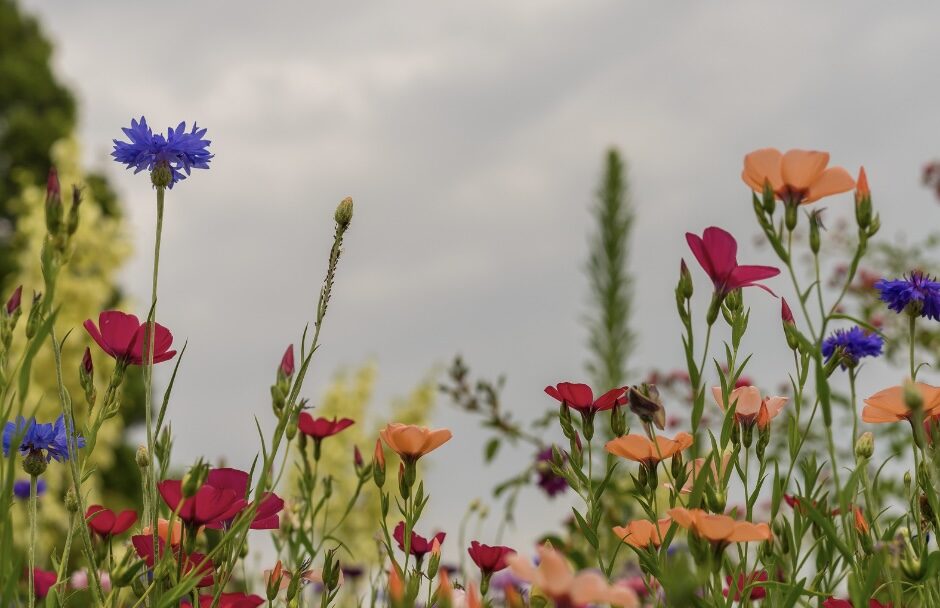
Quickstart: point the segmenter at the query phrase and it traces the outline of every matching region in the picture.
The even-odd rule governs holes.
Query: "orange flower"
[[[650,546],[659,547],[666,535],[673,522],[669,517],[660,519],[655,523],[644,519],[631,521],[625,527],[617,526],[613,528],[614,533],[625,543],[637,548],[645,548]]]
[[[289,571],[283,568],[280,559],[272,570],[265,570],[263,573],[263,579],[266,585],[270,586],[277,583],[279,589],[284,590],[290,585],[290,581],[295,575]],[[310,582],[322,584],[323,582],[322,570],[318,569],[311,569],[303,572],[298,575],[302,582],[310,583]],[[344,576],[341,570],[338,579],[338,583],[341,587],[344,583]]]
[[[389,574],[389,594],[394,603],[401,602],[404,598],[405,592],[404,583],[400,574],[396,566],[392,564]]]
[[[416,460],[439,447],[452,438],[451,430],[446,429],[439,429],[433,430],[426,427],[396,423],[391,423],[379,432],[381,437],[390,448],[406,460]]]
[[[752,190],[759,194],[763,191],[765,183],[769,182],[778,199],[791,204],[807,204],[828,196],[852,190],[856,184],[848,172],[841,167],[827,167],[829,160],[829,154],[825,152],[800,150],[794,149],[782,154],[779,150],[772,148],[763,148],[745,155],[742,179]]]
[[[763,541],[772,539],[772,535],[769,525],[765,523],[753,523],[745,521],[739,521],[727,516],[711,514],[701,509],[687,509],[680,506],[669,510],[669,514],[675,523],[693,533],[697,536],[716,544]]]
[[[867,423],[885,423],[909,420],[913,413],[904,401],[904,388],[900,386],[895,386],[879,391],[864,400],[865,406],[862,412],[862,420]],[[940,387],[936,387],[917,381],[916,386],[922,398],[925,418],[932,416],[940,415]]]
[[[871,195],[866,173],[864,167],[860,167],[858,178],[856,184],[856,200]]]
[[[481,599],[477,587],[475,583],[471,583],[468,588],[466,598],[466,602],[467,608],[482,608]]]
[[[759,390],[753,386],[742,386],[732,390],[729,396],[729,403],[724,403],[722,399],[721,387],[712,387],[713,396],[716,402],[723,410],[727,410],[731,405],[735,405],[735,420],[740,424],[750,426],[756,423],[763,429],[773,418],[777,416],[788,401],[788,397],[774,396],[762,397]]]
[[[863,535],[868,534],[869,530],[869,524],[864,516],[864,515],[860,507],[855,507],[854,512],[855,526],[858,532]]]
[[[638,608],[639,601],[635,593],[629,588],[610,585],[599,572],[589,571],[575,574],[563,555],[548,546],[540,546],[538,550],[539,558],[538,566],[533,565],[529,559],[516,553],[506,557],[510,570],[515,576],[532,585],[558,605],[610,604],[627,608]]]
[[[711,483],[718,484],[719,480],[723,479],[732,454],[730,450],[725,450],[722,454],[720,462],[717,457],[712,457],[708,470],[704,469],[706,458],[698,458],[693,461],[686,464],[687,479],[680,490],[680,493],[685,494],[691,493],[699,476],[704,474],[708,476],[706,483]],[[670,489],[674,489],[673,485],[667,482],[662,485]]]
[[[605,446],[607,451],[621,457],[651,466],[676,454],[690,447],[693,442],[693,437],[689,433],[679,432],[673,440],[657,434],[655,443],[643,435],[631,434],[619,437],[608,442]]]
[[[157,528],[158,536],[164,543],[168,542],[169,531],[169,521],[165,519],[161,518],[158,521]],[[171,539],[169,542],[172,545],[179,545],[182,537],[182,524],[179,520],[175,520]],[[152,528],[148,526],[143,529],[142,534],[145,536],[152,536]]]

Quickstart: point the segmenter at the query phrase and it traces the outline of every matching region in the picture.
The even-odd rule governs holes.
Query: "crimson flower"
[[[209,471],[204,486],[210,486],[218,490],[230,490],[238,497],[246,497],[248,492],[249,474],[241,470],[230,468],[216,468]],[[269,492],[264,494],[260,504],[257,509],[250,529],[278,529],[280,525],[279,514],[285,505],[283,499],[273,493]],[[207,528],[219,529],[230,523],[236,515],[250,506],[241,499],[242,507],[231,516],[221,518],[207,524]]]
[[[330,420],[322,417],[314,419],[310,413],[302,412],[299,417],[298,424],[298,429],[303,433],[311,437],[317,441],[336,434],[354,424],[353,420],[346,418]]]
[[[412,531],[410,547],[411,554],[420,559],[425,555],[431,551],[434,539],[436,539],[440,545],[443,543],[446,535],[444,532],[439,532],[430,539],[425,538]],[[404,522],[399,522],[394,531],[393,536],[401,550],[404,551]]]
[[[91,319],[84,321],[84,328],[105,353],[126,364],[142,365],[147,354],[144,348],[148,332],[146,323],[142,325],[136,316],[115,310],[100,312],[97,327]],[[153,363],[159,363],[170,359],[176,354],[176,350],[170,350],[173,338],[171,332],[159,323],[155,323],[153,348],[154,354]]]
[[[716,293],[722,298],[735,289],[752,286],[760,287],[773,295],[770,289],[756,281],[773,277],[779,274],[779,269],[769,266],[739,265],[736,258],[737,244],[733,236],[727,232],[717,227],[710,227],[705,229],[702,237],[692,233],[685,233],[688,245],[705,272],[713,282]]]
[[[286,378],[290,377],[294,374],[295,364],[293,346],[291,343],[287,348],[283,355],[278,372]]]
[[[583,414],[592,414],[598,411],[610,410],[617,404],[618,400],[624,393],[624,388],[615,388],[602,395],[595,400],[591,388],[586,384],[563,382],[553,386],[545,387],[545,393],[562,403],[568,407],[577,410]]]
[[[101,537],[115,536],[121,534],[129,529],[137,520],[137,515],[135,511],[131,510],[125,510],[116,515],[115,512],[100,505],[90,505],[86,511],[85,518],[90,529]]]
[[[37,599],[42,599],[46,597],[51,588],[57,581],[57,574],[53,571],[46,571],[39,568],[33,568],[34,586],[34,594]],[[28,576],[28,569],[25,574]]]
[[[205,555],[199,553],[183,554],[179,546],[172,546],[171,550],[178,563],[182,563],[182,570],[184,575],[194,571],[203,576],[197,583],[197,587],[206,587],[214,584],[214,566],[211,560],[206,559]],[[137,535],[130,537],[137,553],[145,562],[148,568],[153,568],[155,563],[155,553],[152,535]],[[165,547],[164,539],[158,539],[159,559],[163,558]]]
[[[734,593],[734,602],[763,599],[766,595],[766,590],[764,586],[759,584],[768,581],[768,574],[766,570],[756,571],[747,576],[740,574],[737,578],[737,582]],[[734,580],[731,576],[727,576],[726,580],[728,587],[722,591],[726,598],[729,595],[730,589],[734,584]],[[750,585],[746,593],[743,591]],[[746,596],[742,601],[742,595]]]
[[[506,546],[491,546],[472,541],[468,551],[469,556],[485,576],[504,569],[508,566],[505,559],[516,551]]]
[[[158,484],[158,489],[164,501],[170,509],[174,511],[179,510],[179,519],[191,526],[197,527],[228,520],[232,518],[246,506],[246,501],[243,494],[238,494],[230,488],[217,488],[207,483],[200,487],[193,497],[184,499],[182,492],[182,482],[178,480],[164,480]]]

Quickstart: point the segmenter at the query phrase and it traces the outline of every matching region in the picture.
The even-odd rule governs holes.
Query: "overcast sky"
[[[273,365],[313,312],[332,232],[332,209],[347,194],[355,199],[356,211],[308,394],[315,398],[338,367],[378,361],[380,407],[460,351],[478,373],[508,375],[506,400],[520,417],[543,407],[545,384],[583,377],[586,282],[582,272],[591,220],[587,212],[606,146],[616,145],[627,155],[637,214],[631,269],[639,282],[634,325],[641,341],[631,360],[637,370],[682,364],[672,293],[680,256],[689,257],[682,234],[716,224],[739,234],[742,261],[770,264],[769,251],[754,251],[750,237],[756,232],[747,191],[739,177],[744,153],[763,146],[821,148],[853,173],[864,162],[883,218],[882,238],[921,233],[936,223],[937,207],[918,182],[921,165],[938,154],[940,85],[936,75],[940,6],[935,3],[651,3],[586,1],[281,3],[28,0],[57,43],[57,71],[78,93],[86,165],[108,172],[129,211],[139,251],[122,277],[138,303],[149,299],[154,203],[149,181],[109,162],[110,142],[133,117],[144,114],[154,127],[195,120],[209,129],[215,160],[168,195],[161,270],[160,319],[190,344],[171,408],[180,462],[202,455],[247,466],[256,440],[252,416],[267,414]],[[434,499],[427,523],[453,531],[468,499],[486,495],[496,477],[474,464],[485,435],[442,400],[435,423],[456,427],[455,439],[436,456],[429,483]],[[770,389],[784,379],[776,302],[752,293],[752,326],[767,328],[749,341],[759,384]],[[565,512],[564,503],[548,504],[533,494],[522,503],[531,513],[511,540],[520,545]],[[826,204],[834,208],[852,205],[847,194]],[[779,278],[772,285],[788,295],[787,285]]]

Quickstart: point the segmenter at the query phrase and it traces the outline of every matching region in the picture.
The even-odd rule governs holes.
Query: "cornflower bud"
[[[135,455],[135,459],[138,466],[142,469],[146,469],[150,464],[150,460],[148,451],[145,446],[142,445],[138,447]]]
[[[873,455],[874,447],[874,438],[872,432],[865,432],[857,439],[855,446],[855,456],[861,461],[867,461]]]
[[[151,172],[151,181],[154,187],[160,189],[164,189],[172,183],[172,172],[169,167],[164,161],[155,166]]]
[[[75,493],[74,488],[69,488],[66,493],[65,498],[65,504],[67,511],[71,513],[75,513],[79,511],[80,505]]]
[[[347,229],[351,222],[353,215],[353,201],[351,197],[347,197],[338,204],[334,217],[337,227],[343,230]]]
[[[382,449],[381,440],[377,438],[373,461],[373,479],[376,486],[380,489],[385,485],[386,465],[384,455],[384,450]]]
[[[62,209],[60,185],[55,167],[50,167],[47,182],[47,186],[45,204],[45,216],[48,233],[53,237],[58,236],[61,226],[63,213]]]

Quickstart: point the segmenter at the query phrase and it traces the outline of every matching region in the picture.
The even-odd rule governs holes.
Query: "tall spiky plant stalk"
[[[628,270],[630,236],[634,218],[630,199],[625,166],[618,151],[613,147],[607,151],[601,184],[591,211],[596,225],[590,241],[590,250],[587,268],[590,285],[590,311],[587,316],[589,357],[586,367],[596,390],[606,390],[626,384],[628,359],[634,343],[634,335],[630,329],[629,322],[632,305],[632,278]]]

